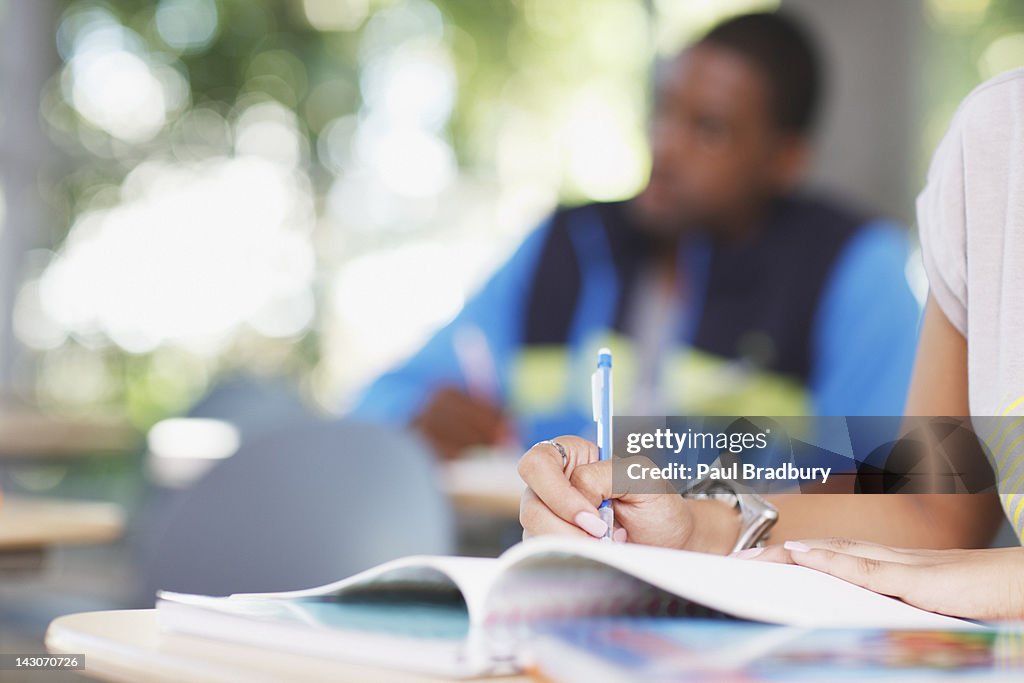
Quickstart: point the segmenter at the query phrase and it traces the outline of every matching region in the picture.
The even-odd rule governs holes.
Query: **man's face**
[[[651,133],[652,169],[649,184],[635,202],[644,223],[662,233],[676,233],[698,226],[717,231],[743,220],[770,198],[782,190],[780,178],[781,151],[789,138],[776,127],[770,107],[769,87],[764,77],[747,59],[727,49],[705,44],[695,46],[669,64],[658,79]]]

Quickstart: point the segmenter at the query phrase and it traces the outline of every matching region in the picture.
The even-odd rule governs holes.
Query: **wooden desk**
[[[372,681],[382,683],[437,683],[443,679],[286,653],[278,653],[256,648],[177,634],[161,633],[158,627],[155,610],[129,610],[73,614],[58,618],[51,623],[46,633],[46,647],[51,654],[85,654],[85,674],[106,681],[125,683],[244,683],[270,681],[332,682],[336,683]],[[524,683],[531,679],[521,676],[486,679],[498,683]]]
[[[124,529],[123,513],[117,505],[106,503],[85,502],[48,499],[6,498],[0,503],[0,569],[11,570],[36,569],[42,564],[44,552],[52,546],[94,544],[111,542],[120,538]]]
[[[20,550],[67,544],[96,544],[117,540],[123,532],[124,525],[123,514],[117,505],[106,503],[71,501],[47,499],[7,498],[0,505],[0,551]]]
[[[0,459],[31,460],[131,453],[142,445],[141,435],[123,420],[109,419],[80,419],[51,416],[36,412],[21,410],[0,409]]]

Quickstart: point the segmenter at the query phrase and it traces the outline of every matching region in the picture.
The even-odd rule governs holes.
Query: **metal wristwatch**
[[[750,492],[739,492],[734,484],[728,481],[713,479],[704,479],[689,489],[683,496],[692,499],[710,499],[722,502],[737,510],[740,516],[740,532],[732,552],[754,547],[761,547],[767,539],[771,528],[779,517],[777,508],[756,493]]]

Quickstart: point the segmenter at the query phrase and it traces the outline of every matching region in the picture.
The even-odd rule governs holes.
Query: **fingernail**
[[[625,543],[627,540],[627,532],[625,528],[618,528],[613,533],[613,541],[620,543]]]
[[[594,514],[585,511],[577,514],[574,519],[575,523],[581,528],[593,536],[599,538],[603,537],[608,528],[607,524]]]
[[[791,551],[805,553],[803,552],[808,552],[812,549],[804,543],[797,541],[786,541],[783,545],[784,548]]]
[[[764,548],[760,547],[754,547],[737,551],[730,554],[730,556],[739,559],[751,559],[758,556],[764,552]]]

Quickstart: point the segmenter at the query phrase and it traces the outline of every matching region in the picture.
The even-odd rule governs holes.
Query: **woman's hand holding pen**
[[[615,511],[614,540],[707,552],[727,553],[739,534],[739,521],[734,511],[724,504],[711,500],[687,501],[667,488],[664,493],[612,492],[612,461],[599,462],[597,445],[579,437],[563,436],[553,440],[564,448],[565,458],[551,442],[539,443],[526,452],[519,462],[519,473],[528,486],[521,500],[520,517],[525,537],[550,534],[600,538],[607,528],[598,516],[597,506],[605,499],[612,499]]]

